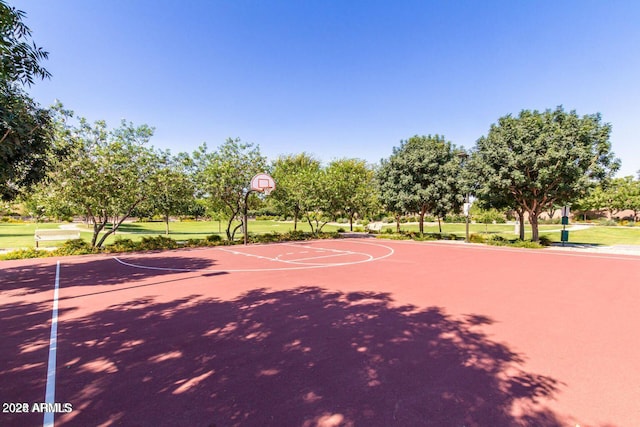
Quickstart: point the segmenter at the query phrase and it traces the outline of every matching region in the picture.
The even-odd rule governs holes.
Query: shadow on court
[[[505,345],[491,341],[481,330],[493,320],[479,314],[454,319],[436,306],[421,311],[411,306],[396,307],[388,294],[363,292],[346,294],[313,287],[303,287],[285,291],[255,290],[231,301],[188,297],[168,303],[154,303],[150,298],[131,301],[81,319],[60,323],[56,401],[73,403],[73,413],[57,416],[56,426],[116,425],[137,426],[177,425],[226,426],[517,426],[563,426],[559,416],[535,404],[539,398],[552,398],[561,385],[554,379],[522,370],[523,356],[513,352]]]
[[[151,278],[173,274],[177,271],[157,269],[141,269],[120,264],[111,257],[92,258],[86,260],[78,259],[71,261],[63,260],[60,279],[64,284],[65,289],[77,286],[106,286],[133,283]],[[15,291],[14,295],[21,296],[53,290],[55,279],[55,262],[50,261],[46,263],[39,263],[23,266],[3,268],[0,272],[1,291]],[[126,258],[128,263],[147,265],[162,268],[189,270],[201,270],[214,267],[218,261],[204,258],[169,255],[155,258],[130,256]]]

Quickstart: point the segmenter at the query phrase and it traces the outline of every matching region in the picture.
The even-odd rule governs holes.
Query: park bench
[[[381,231],[383,224],[382,222],[372,222],[367,225],[366,228],[369,232],[373,232],[378,233]]]
[[[76,230],[46,229],[48,230],[35,230],[35,238],[36,248],[40,247],[39,246],[39,242],[44,241],[63,241],[75,239],[80,239],[80,231]]]

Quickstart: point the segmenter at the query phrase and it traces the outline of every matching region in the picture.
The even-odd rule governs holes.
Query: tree
[[[630,182],[628,191],[627,196],[628,197],[627,208],[633,211],[634,218],[634,222],[640,221],[640,178]]]
[[[241,220],[244,206],[245,197],[249,188],[251,178],[256,174],[264,171],[266,167],[266,158],[261,155],[259,147],[249,143],[243,143],[239,138],[235,139],[230,138],[213,153],[207,153],[206,143],[202,145],[193,155],[197,170],[197,180],[201,192],[207,196],[213,209],[224,212],[228,219],[226,231],[228,241],[234,240],[235,234],[238,229],[246,224],[241,224],[232,229],[233,221],[237,219]]]
[[[0,198],[4,200],[12,200],[23,190],[42,180],[46,173],[52,155],[60,156],[65,151],[52,145],[51,130],[51,119],[48,111],[39,107],[23,90],[21,86],[33,84],[36,78],[50,78],[49,72],[40,65],[40,61],[47,59],[48,53],[30,41],[31,31],[23,22],[24,12],[8,6],[4,1],[0,0]]]
[[[540,213],[554,205],[564,205],[586,194],[587,189],[617,170],[619,163],[612,153],[609,138],[611,128],[609,124],[602,124],[600,114],[580,116],[573,111],[568,114],[560,107],[543,112],[522,110],[517,118],[510,115],[500,118],[497,124],[492,125],[487,136],[483,136],[477,141],[470,164],[478,184],[476,196],[487,201],[490,206],[500,208],[511,205],[517,210],[527,213],[532,230],[532,241],[539,241],[538,218]]]
[[[137,207],[151,195],[157,186],[157,175],[160,163],[160,156],[155,150],[146,145],[153,134],[153,129],[146,125],[136,126],[123,120],[119,128],[109,129],[104,121],[98,121],[92,124],[81,118],[77,127],[59,126],[57,134],[59,138],[68,138],[72,148],[69,156],[48,174],[47,185],[50,196],[63,201],[77,212],[82,212],[93,226],[92,246],[101,247],[108,236],[115,232]],[[108,221],[112,221],[112,228],[107,228]]]
[[[394,147],[393,153],[388,160],[382,162],[378,175],[380,186],[382,202],[391,210],[395,212],[419,212],[419,230],[422,235],[424,231],[424,217],[427,212],[434,214],[440,219],[449,212],[459,210],[464,199],[461,193],[462,184],[460,159],[457,154],[459,152],[454,145],[438,135],[430,136],[415,136],[406,141],[402,141],[400,147]]]
[[[294,155],[281,156],[272,163],[272,175],[277,184],[271,196],[278,211],[287,216],[291,215],[294,220],[294,230],[297,230],[297,223],[304,213],[307,205],[309,187],[312,179],[318,179],[321,167],[320,162],[307,153],[302,153]]]
[[[365,215],[377,205],[376,190],[374,182],[374,173],[364,160],[356,159],[342,159],[331,162],[327,169],[327,180],[326,184],[335,202],[335,215],[346,215],[349,219],[351,232],[353,229],[353,221],[356,216],[361,216]]]
[[[188,213],[189,209],[193,209],[195,202],[194,191],[195,193],[194,185],[186,170],[188,166],[185,162],[185,156],[172,157],[168,151],[161,154],[159,168],[153,178],[156,185],[152,188],[152,192],[146,200],[145,203],[150,211],[161,214],[165,223],[165,234],[170,235],[169,224],[171,215]]]
[[[48,58],[48,52],[30,42],[31,30],[22,22],[25,16],[24,12],[8,6],[4,0],[0,0],[0,81],[5,83],[16,82],[26,86],[34,83],[34,78],[46,79],[50,77],[50,73],[40,65],[41,61]]]

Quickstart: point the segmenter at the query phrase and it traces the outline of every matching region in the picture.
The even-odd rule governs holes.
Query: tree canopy
[[[78,125],[57,126],[57,138],[66,139],[71,149],[67,158],[49,173],[46,188],[49,197],[64,201],[67,206],[71,206],[75,212],[83,214],[93,226],[92,246],[100,247],[108,236],[115,232],[125,219],[130,216],[134,209],[153,194],[158,185],[157,178],[161,157],[152,147],[147,146],[154,130],[146,125],[136,126],[129,122],[123,120],[118,128],[109,129],[105,121],[98,121],[92,124],[81,117]],[[106,227],[111,220],[112,227]]]
[[[503,202],[507,200],[513,201],[514,206],[527,213],[532,227],[532,240],[538,241],[538,216],[552,205],[564,205],[585,194],[586,190],[598,181],[611,175],[619,167],[619,162],[612,153],[609,139],[611,125],[601,123],[600,114],[578,116],[574,110],[568,113],[559,106],[554,110],[547,110],[543,112],[524,110],[516,117],[509,115],[500,118],[497,123],[491,126],[488,135],[480,138],[477,142],[469,165],[475,175],[477,184],[476,196],[492,204],[492,200]]]
[[[266,158],[261,154],[259,146],[255,146],[251,143],[243,143],[239,138],[233,139],[229,138],[214,152],[207,152],[207,145],[202,145],[193,155],[197,170],[196,174],[201,193],[206,196],[214,209],[225,213],[228,219],[226,233],[228,240],[233,240],[236,232],[241,225],[237,226],[232,229],[233,221],[240,219],[244,206],[245,197],[252,177],[266,169]]]
[[[31,31],[23,22],[24,12],[8,6],[4,1],[0,0],[0,197],[4,200],[12,200],[24,189],[38,182],[45,176],[51,156],[63,154],[61,150],[52,145],[51,130],[51,119],[48,111],[39,107],[23,90],[23,86],[33,84],[36,79],[50,78],[50,73],[41,65],[41,61],[47,58],[48,53],[31,41]]]
[[[461,161],[457,154],[459,150],[442,136],[436,135],[430,136],[415,136],[406,141],[402,141],[399,147],[394,147],[393,152],[389,159],[383,160],[377,176],[380,189],[380,196],[383,203],[391,211],[404,213],[409,212],[419,212],[419,227],[420,233],[424,233],[424,216],[428,212],[440,218],[445,216],[449,212],[459,210],[463,201],[462,188],[463,184],[461,176]]]

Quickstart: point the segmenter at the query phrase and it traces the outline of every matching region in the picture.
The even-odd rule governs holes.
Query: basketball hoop
[[[259,192],[267,196],[275,189],[275,181],[271,176],[265,173],[261,173],[256,175],[251,179],[250,188],[246,193],[244,200],[244,213],[243,217],[244,235],[244,244],[248,245],[248,218],[247,214],[248,208],[248,199],[251,192]]]
[[[261,173],[254,176],[251,180],[251,190],[265,194],[267,197],[275,188],[275,182],[273,178],[269,175],[265,173]]]

